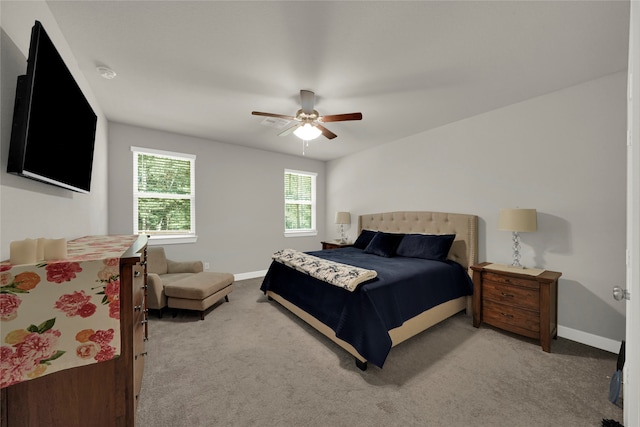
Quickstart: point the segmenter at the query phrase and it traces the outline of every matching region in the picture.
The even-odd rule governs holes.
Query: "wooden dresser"
[[[474,291],[473,300],[473,326],[478,327],[483,322],[501,329],[539,340],[543,350],[549,353],[551,348],[551,338],[557,338],[557,292],[558,280],[562,273],[546,270],[538,275],[531,275],[514,271],[504,271],[490,268],[491,263],[482,263],[471,267],[473,274]]]
[[[145,342],[148,336],[146,298],[146,254],[147,236],[140,236],[120,257],[119,267],[120,281],[120,356],[106,361],[59,371],[35,379],[14,384],[1,390],[1,408],[0,424],[4,427],[83,427],[87,426],[106,427],[135,427],[137,404],[141,388],[145,354]]]

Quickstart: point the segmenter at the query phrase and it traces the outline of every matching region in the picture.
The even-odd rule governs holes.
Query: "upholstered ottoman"
[[[229,301],[228,295],[233,289],[234,276],[229,273],[207,272],[201,272],[164,286],[165,295],[167,296],[167,306],[174,309],[174,318],[176,314],[175,309],[183,309],[200,311],[201,315],[201,320],[203,320],[205,311],[219,300],[224,297],[227,302]]]

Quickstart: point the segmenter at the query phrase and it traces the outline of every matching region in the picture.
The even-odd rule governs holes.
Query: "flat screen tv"
[[[91,184],[95,137],[97,117],[40,22],[36,21],[31,34],[26,74],[18,77],[7,170],[10,173],[51,184],[81,193],[89,193]]]

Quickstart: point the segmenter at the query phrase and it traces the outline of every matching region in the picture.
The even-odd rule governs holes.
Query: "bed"
[[[444,320],[464,310],[471,315],[472,303],[471,265],[477,263],[477,215],[421,211],[403,211],[362,215],[358,217],[358,235],[397,235],[404,235],[419,239],[455,235],[447,255],[442,259],[425,259],[408,256],[383,256],[366,252],[359,241],[359,248],[351,247],[337,249],[307,252],[309,256],[349,265],[377,273],[375,278],[362,282],[352,291],[334,285],[273,259],[260,288],[269,299],[276,301],[353,355],[359,369],[366,370],[368,361],[381,369],[391,348]]]

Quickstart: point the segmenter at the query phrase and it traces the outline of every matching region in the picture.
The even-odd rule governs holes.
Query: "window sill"
[[[317,230],[305,230],[303,231],[285,231],[284,236],[285,237],[308,237],[317,236]]]
[[[193,243],[197,242],[197,235],[178,235],[174,236],[166,235],[151,235],[149,238],[148,243],[150,246],[163,245],[180,244]]]

